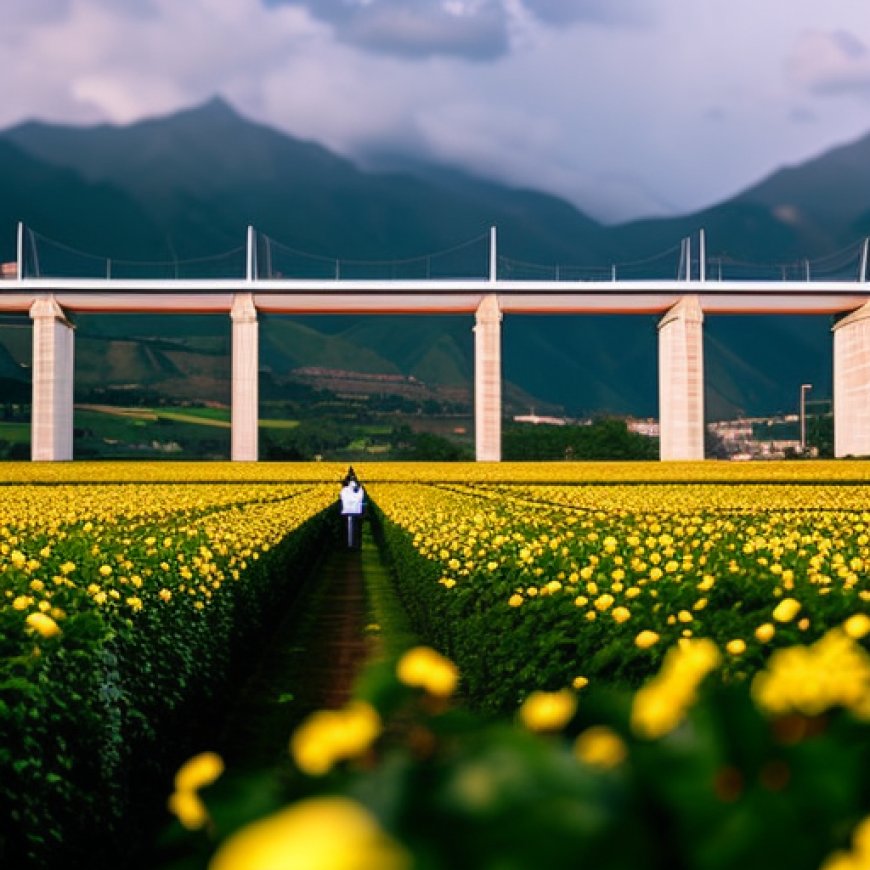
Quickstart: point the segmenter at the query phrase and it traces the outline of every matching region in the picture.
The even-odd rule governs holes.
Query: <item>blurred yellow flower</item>
[[[800,610],[802,606],[800,602],[793,598],[784,598],[778,603],[773,612],[773,617],[776,621],[783,622],[791,622]]]
[[[518,607],[522,605],[524,601],[523,596],[515,593],[509,598],[508,602],[509,606],[514,607]]]
[[[205,826],[210,819],[204,803],[195,791],[176,791],[171,794],[167,802],[167,808],[176,816],[183,827],[189,830],[197,830]]]
[[[870,633],[870,617],[865,614],[855,614],[847,619],[843,624],[843,629],[850,638],[858,640]]]
[[[651,630],[645,629],[638,633],[634,642],[636,646],[642,649],[646,649],[656,644],[660,639],[659,634]]]
[[[796,646],[776,651],[771,656],[766,670],[758,673],[753,680],[751,689],[754,700],[763,710],[778,715],[795,712],[811,715],[817,715],[832,707],[842,706],[850,709],[861,718],[870,720],[870,655],[841,629],[832,629],[812,646]]]
[[[26,617],[26,624],[44,638],[49,638],[55,636],[61,632],[61,629],[52,617],[42,612],[33,612]]]
[[[452,662],[430,647],[420,646],[407,651],[400,659],[397,666],[397,675],[400,681],[409,686],[423,689],[436,697],[449,697],[454,691],[458,682],[458,671]]]
[[[870,816],[866,816],[855,828],[852,835],[852,847],[850,851],[841,850],[834,853],[822,864],[820,870],[866,870],[870,865]]]
[[[728,653],[734,656],[742,655],[746,650],[746,642],[738,637],[737,639],[733,639],[727,642],[725,648]]]
[[[593,726],[580,733],[574,744],[574,754],[583,762],[591,766],[606,769],[612,768],[623,762],[627,756],[627,748],[624,741],[617,733],[607,726]]]
[[[763,643],[767,643],[774,637],[776,630],[772,623],[764,623],[756,628],[754,634],[757,640]]]
[[[531,731],[540,732],[548,732],[561,730],[572,718],[577,708],[577,697],[571,690],[563,689],[554,692],[540,691],[533,692],[528,696],[519,709],[519,718],[522,724]]]
[[[308,775],[319,776],[328,772],[336,762],[357,757],[366,752],[381,732],[381,722],[379,714],[369,703],[359,700],[354,700],[341,710],[324,710],[313,713],[297,728],[291,738],[290,749],[297,766]]]
[[[675,648],[668,650],[659,673],[641,688],[634,696],[631,714],[631,722],[634,732],[640,736],[653,739],[663,736],[676,728],[695,699],[698,686],[707,674],[720,664],[721,656],[714,643],[706,639],[682,639]]]
[[[224,764],[221,756],[214,752],[208,751],[194,756],[184,763],[175,775],[174,786],[177,791],[194,791],[212,784],[223,772]]]
[[[209,816],[206,808],[198,794],[198,790],[211,784],[223,773],[224,765],[222,758],[215,752],[203,752],[186,761],[177,772],[174,780],[175,790],[170,796],[167,803],[169,810],[176,815],[182,825],[189,830],[195,830],[203,827],[209,822]]]
[[[358,803],[342,797],[319,797],[305,800],[242,828],[221,845],[209,864],[209,870],[374,870],[411,870],[411,857],[381,829],[374,817]]]

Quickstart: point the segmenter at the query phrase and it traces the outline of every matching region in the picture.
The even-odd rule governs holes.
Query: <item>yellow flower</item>
[[[296,730],[291,738],[290,749],[297,766],[308,775],[319,776],[328,772],[336,762],[357,757],[366,751],[381,732],[381,720],[376,710],[366,702],[358,700],[350,702],[344,709],[318,711],[309,716]]]
[[[574,754],[584,763],[597,768],[610,769],[622,763],[627,756],[627,748],[621,737],[609,727],[603,726],[593,726],[580,733],[574,745]]]
[[[412,863],[410,856],[381,829],[375,819],[362,806],[344,797],[319,797],[305,800],[246,826],[230,837],[217,851],[209,865],[209,870],[371,870],[410,870]]]
[[[13,609],[21,611],[27,609],[32,604],[34,599],[30,596],[20,595],[15,597],[12,603]]]
[[[763,643],[767,643],[774,637],[776,630],[772,623],[764,623],[756,628],[754,633],[757,640]]]
[[[35,612],[27,615],[26,622],[29,627],[40,635],[45,638],[49,638],[58,634],[62,631],[53,618],[42,612]]]
[[[773,617],[776,621],[783,622],[791,622],[800,610],[802,606],[800,602],[793,598],[784,598],[778,603],[773,612]]]
[[[509,598],[508,602],[509,606],[514,607],[518,607],[522,605],[524,601],[523,596],[515,593]]]
[[[572,718],[577,708],[577,696],[567,688],[553,692],[539,691],[532,692],[523,703],[519,711],[519,717],[522,724],[530,730],[538,732],[560,731]]]
[[[766,670],[756,674],[751,686],[752,696],[758,706],[775,715],[797,712],[812,716],[817,715],[832,707],[841,706],[852,709],[860,718],[870,719],[870,655],[841,629],[832,629],[811,647],[796,646],[776,651],[771,656]]]
[[[651,739],[661,737],[673,730],[682,720],[687,710],[695,700],[697,688],[705,676],[721,662],[721,656],[714,643],[706,639],[681,639],[676,647],[667,652],[660,672],[635,694],[631,714],[631,725],[636,734]]]
[[[575,690],[580,690],[586,687],[589,683],[589,679],[584,676],[577,676],[572,680],[572,685]]]
[[[841,850],[834,853],[824,862],[820,870],[866,870],[870,865],[870,816],[866,816],[856,827],[852,836],[852,851]]]
[[[99,569],[99,574],[103,576],[103,577],[107,577],[111,575],[113,571],[112,567],[104,564]]]
[[[213,752],[203,752],[193,757],[183,764],[176,774],[174,782],[176,791],[194,791],[212,784],[223,772],[224,764],[221,756]]]
[[[194,791],[176,791],[171,794],[167,802],[167,807],[179,820],[183,827],[189,830],[197,830],[205,826],[209,819],[207,810],[199,795]]]
[[[399,661],[397,667],[397,675],[400,681],[409,686],[424,689],[429,693],[438,697],[449,697],[455,690],[458,680],[458,671],[452,662],[430,647],[420,646],[407,651]]]
[[[636,646],[642,649],[646,649],[656,644],[660,639],[659,634],[651,630],[645,629],[638,633],[634,641]]]
[[[631,615],[630,611],[625,606],[618,606],[611,611],[612,618],[618,623],[622,623],[630,619]]]
[[[734,656],[742,655],[746,650],[746,644],[744,640],[739,638],[728,641],[725,648],[728,653]]]
[[[870,633],[870,616],[863,614],[856,614],[848,618],[843,624],[843,629],[850,638],[858,640]]]
[[[594,606],[600,611],[603,611],[612,606],[615,600],[613,596],[608,593],[604,593],[597,598],[594,602]]]

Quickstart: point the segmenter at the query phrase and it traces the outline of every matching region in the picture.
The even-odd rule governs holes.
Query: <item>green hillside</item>
[[[125,126],[70,127],[31,122],[0,133],[0,259],[13,259],[18,219],[40,234],[25,246],[29,270],[47,274],[140,274],[142,261],[159,261],[158,274],[242,274],[246,226],[258,228],[260,269],[273,274],[366,275],[375,267],[357,261],[406,260],[393,268],[404,275],[484,275],[488,267],[488,229],[498,226],[500,274],[506,277],[556,276],[603,276],[614,262],[621,277],[676,277],[679,239],[706,229],[710,276],[743,277],[751,267],[768,277],[803,275],[809,257],[814,274],[855,272],[860,234],[870,232],[870,136],[795,167],[783,169],[722,204],[691,215],[604,227],[557,197],[483,181],[445,167],[396,163],[393,171],[365,171],[314,143],[301,141],[242,117],[220,99],[189,110]],[[505,395],[576,414],[604,411],[652,416],[657,410],[656,331],[652,317],[508,317],[504,320]],[[300,367],[411,376],[431,387],[469,391],[474,367],[471,317],[266,317],[261,320],[261,366],[280,392]],[[84,388],[138,384],[173,399],[201,397],[223,402],[228,395],[229,318],[119,316],[77,317],[77,382]],[[830,321],[821,317],[707,318],[705,325],[708,412],[711,417],[792,409],[800,383],[812,382],[819,395],[831,393]],[[17,362],[25,362],[19,336],[0,329],[0,340]]]

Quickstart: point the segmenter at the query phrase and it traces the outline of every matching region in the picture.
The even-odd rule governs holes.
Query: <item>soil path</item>
[[[374,625],[366,584],[375,584],[379,597],[392,595],[387,570],[367,525],[361,550],[347,551],[336,540],[324,554],[321,563],[276,627],[233,705],[215,747],[234,768],[279,764],[288,760],[288,738],[301,719],[316,709],[340,707],[349,699],[354,680],[365,662],[380,652],[379,627]]]

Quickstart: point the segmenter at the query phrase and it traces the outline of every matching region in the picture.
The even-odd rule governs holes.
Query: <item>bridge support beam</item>
[[[870,455],[870,302],[837,322],[833,328],[833,399],[834,421],[834,451],[836,457]]]
[[[704,458],[704,440],[703,313],[697,296],[686,296],[665,314],[659,324],[659,381],[660,459],[665,460],[700,460]]]
[[[53,461],[72,460],[73,454],[74,331],[63,310],[52,296],[34,301],[29,313],[33,323],[31,457],[35,461]]]
[[[475,438],[477,461],[501,461],[501,417],[502,411],[501,388],[501,323],[502,317],[496,294],[489,294],[483,298],[476,311],[474,331],[475,336]]]
[[[231,460],[236,461],[258,461],[258,321],[252,293],[237,293],[234,297],[230,314],[232,322],[232,377],[231,400]]]

